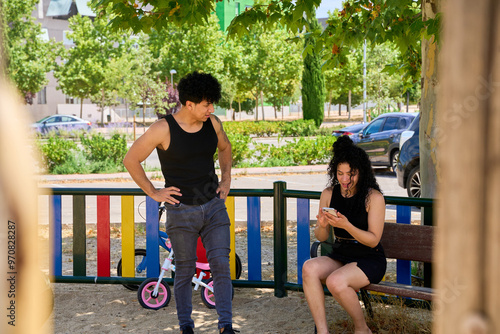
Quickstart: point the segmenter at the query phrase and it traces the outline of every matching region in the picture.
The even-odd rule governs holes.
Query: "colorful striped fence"
[[[53,189],[50,204],[50,236],[53,252],[51,260],[50,273],[55,282],[106,283],[140,283],[144,278],[135,277],[135,241],[134,196],[139,195],[144,196],[141,190],[133,189],[92,189],[74,188],[72,189]],[[302,289],[301,267],[310,256],[310,199],[319,200],[320,192],[314,192],[287,190],[285,182],[276,182],[273,190],[232,189],[226,203],[231,222],[231,276],[235,279],[235,197],[246,197],[247,208],[248,280],[233,280],[234,286],[253,287],[274,287],[276,296],[281,297],[286,296],[286,289]],[[262,281],[261,222],[261,197],[274,197],[274,273],[275,281]],[[146,227],[147,277],[155,277],[159,275],[159,222],[158,215],[159,203],[146,196]],[[110,258],[110,196],[121,196],[121,205],[122,277],[111,277]],[[62,275],[62,195],[72,195],[73,215],[73,276]],[[297,282],[287,282],[287,256],[286,203],[287,198],[297,198]],[[90,195],[97,195],[97,275],[87,275],[86,244],[86,198]],[[390,197],[385,197],[388,204],[397,204],[397,223],[410,223],[412,204],[432,209],[432,201],[428,200]],[[399,282],[406,283],[411,280],[410,263],[402,260],[398,265],[397,277]],[[426,214],[423,223],[431,224],[432,214]]]

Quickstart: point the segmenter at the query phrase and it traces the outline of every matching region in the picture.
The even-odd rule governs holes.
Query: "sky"
[[[317,18],[327,18],[328,16],[328,11],[329,11],[333,12],[336,8],[341,8],[342,6],[342,0],[322,0],[321,4],[318,8],[316,14]]]

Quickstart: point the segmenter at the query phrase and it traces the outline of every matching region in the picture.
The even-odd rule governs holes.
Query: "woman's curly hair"
[[[205,100],[211,103],[217,103],[221,98],[221,86],[217,79],[210,74],[195,71],[188,74],[181,79],[177,87],[179,94],[179,99],[182,105],[186,105],[187,100],[195,103],[199,103]]]
[[[333,156],[328,166],[329,186],[334,186],[338,183],[337,176],[337,169],[339,164],[344,163],[348,163],[352,171],[357,171],[359,175],[355,193],[361,196],[356,196],[357,200],[355,206],[358,208],[365,208],[369,192],[373,189],[382,192],[377,182],[368,156],[364,150],[354,144],[354,142],[347,136],[342,136],[337,139],[332,148]]]

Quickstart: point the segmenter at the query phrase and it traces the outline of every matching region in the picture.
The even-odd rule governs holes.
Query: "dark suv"
[[[421,198],[420,160],[419,149],[419,116],[417,116],[412,123],[407,131],[402,134],[403,140],[400,151],[399,159],[397,163],[396,172],[399,186],[407,189],[408,196],[410,197]]]
[[[407,113],[395,112],[383,114],[379,116],[369,123],[360,131],[358,136],[350,136],[359,147],[363,148],[368,155],[373,166],[384,166],[391,167],[394,172],[399,154],[399,141],[401,133],[408,128],[418,113]]]

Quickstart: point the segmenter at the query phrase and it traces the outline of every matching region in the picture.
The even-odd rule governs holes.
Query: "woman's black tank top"
[[[331,201],[329,206],[334,208],[345,216],[346,216],[350,223],[362,230],[368,231],[368,214],[365,207],[359,208],[355,208],[358,194],[357,192],[353,197],[347,198],[343,197],[341,193],[340,185],[336,184],[333,188]],[[334,227],[334,234],[339,237],[344,238],[352,239],[353,238],[345,229]]]
[[[165,187],[175,186],[180,189],[182,196],[175,196],[181,203],[189,205],[201,205],[213,199],[216,195],[216,190],[218,186],[218,178],[215,172],[214,161],[214,156],[218,142],[218,138],[212,123],[210,119],[204,122],[202,128],[198,132],[192,133],[188,133],[181,128],[172,115],[167,115],[166,120],[169,126],[170,134],[170,142],[169,147],[165,150],[158,148],[157,149],[162,171],[165,181]]]

